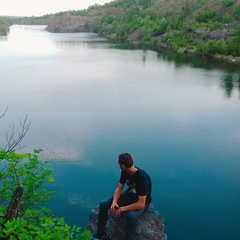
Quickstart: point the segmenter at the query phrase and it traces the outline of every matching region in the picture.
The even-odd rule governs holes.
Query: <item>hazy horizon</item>
[[[48,14],[52,14],[63,11],[76,10],[82,10],[87,8],[92,5],[97,4],[102,5],[105,3],[113,1],[111,0],[92,0],[84,1],[74,0],[62,1],[60,2],[56,0],[53,0],[50,2],[46,0],[38,1],[23,0],[21,1],[15,2],[12,0],[5,2],[7,1],[0,0],[0,6],[1,4],[0,12],[0,16],[18,17],[39,16],[40,16]]]

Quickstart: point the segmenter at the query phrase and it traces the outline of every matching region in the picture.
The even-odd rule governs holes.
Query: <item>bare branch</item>
[[[4,150],[6,151],[4,152],[9,152],[16,148],[16,146],[18,150],[23,148],[26,146],[21,146],[23,139],[27,133],[29,129],[31,123],[28,119],[28,115],[26,115],[23,122],[20,120],[21,129],[16,138],[15,135],[15,126],[13,122],[11,126],[9,126],[10,130],[8,131],[6,135],[7,143]]]
[[[4,115],[5,116],[6,113],[8,109],[8,106],[7,106],[3,114],[1,115],[0,116],[1,119]]]

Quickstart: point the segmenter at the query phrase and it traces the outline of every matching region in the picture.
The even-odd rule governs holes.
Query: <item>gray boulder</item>
[[[164,232],[165,228],[164,222],[164,218],[156,211],[152,204],[151,204],[147,210],[142,214],[138,221],[138,225],[136,233],[138,234],[136,240],[167,240],[167,236]],[[123,214],[118,217],[114,218],[109,216],[106,228],[108,233],[111,240],[122,240],[126,231],[127,222],[126,215]],[[93,233],[95,233],[97,229],[98,212],[98,208],[96,208],[91,211],[89,218],[89,221],[86,227],[86,229]]]

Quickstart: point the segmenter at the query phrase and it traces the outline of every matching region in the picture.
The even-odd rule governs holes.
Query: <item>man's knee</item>
[[[127,218],[128,222],[135,223],[136,223],[138,218],[137,214],[133,211],[129,211],[127,214]]]
[[[105,199],[101,201],[99,206],[101,210],[102,209],[106,209],[106,210],[110,208],[112,201],[112,199],[110,198],[106,198],[108,199]]]

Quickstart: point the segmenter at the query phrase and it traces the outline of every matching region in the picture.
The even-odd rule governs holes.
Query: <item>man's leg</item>
[[[100,202],[99,209],[98,223],[97,227],[98,227],[97,231],[100,235],[105,233],[105,229],[108,217],[108,210],[110,209],[113,199],[113,197],[112,197],[104,199]],[[126,190],[120,197],[118,203],[121,206],[127,205],[137,201],[136,199],[132,199],[132,198],[128,193]]]
[[[132,211],[127,212],[127,227],[124,240],[136,240],[136,232],[137,222],[140,215],[145,211],[146,207],[145,208],[140,210]],[[128,190],[122,194],[118,202],[120,207],[121,206],[129,205],[138,201],[138,196],[137,196],[133,194],[129,194]]]
[[[100,236],[104,235],[105,231],[105,229],[108,217],[108,210],[110,209],[113,199],[113,197],[111,197],[101,201],[99,207],[99,212],[97,228],[97,235]],[[129,194],[128,190],[121,195],[118,201],[119,206],[123,206],[131,204],[138,201],[137,197],[131,194]],[[132,223],[135,221],[133,220],[129,221]],[[135,211],[133,212],[138,212],[139,211]],[[137,213],[135,214],[139,215]],[[141,214],[140,212],[139,216]],[[141,211],[143,210],[138,210]],[[133,227],[133,224],[132,225]],[[131,233],[131,230],[130,231]]]
[[[99,235],[103,235],[105,233],[105,229],[107,221],[108,215],[108,210],[109,210],[113,200],[113,197],[112,197],[105,199],[100,202],[99,209],[98,223],[97,228],[98,228],[97,231]]]
[[[138,219],[143,212],[144,212],[146,208],[143,209],[135,211],[129,211],[127,214],[127,227],[124,240],[135,240],[136,238],[136,231],[137,223]]]

